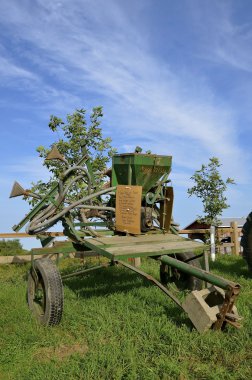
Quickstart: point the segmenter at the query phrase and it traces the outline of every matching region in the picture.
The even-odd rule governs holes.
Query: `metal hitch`
[[[232,289],[226,292],[222,289],[216,286],[211,286],[210,288],[206,288],[200,291],[195,290],[190,293],[182,304],[183,309],[185,310],[196,329],[200,332],[204,332],[212,328],[216,330],[224,328],[225,324],[228,323],[237,328],[241,327],[238,321],[242,319],[238,314],[234,302],[235,295]]]
[[[192,266],[184,262],[175,259],[166,255],[160,258],[161,262],[177,269],[183,272],[194,276],[213,285],[202,290],[195,290],[190,293],[182,304],[182,307],[185,311],[198,331],[203,332],[210,328],[215,330],[222,329],[228,323],[237,328],[241,327],[238,321],[241,320],[234,305],[236,298],[239,294],[240,289],[240,285],[231,281],[222,278],[207,271]]]

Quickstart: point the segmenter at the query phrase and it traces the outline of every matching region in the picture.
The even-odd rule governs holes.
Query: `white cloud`
[[[12,1],[10,6],[5,8],[0,16],[2,23],[8,20],[8,25],[19,31],[20,38],[30,44],[34,61],[40,62],[40,68],[48,68],[58,78],[64,79],[64,82],[75,86],[73,98],[71,103],[80,102],[81,91],[94,91],[106,99],[108,111],[121,116],[112,125],[120,124],[122,132],[115,131],[116,136],[134,137],[138,141],[148,141],[153,152],[168,151],[169,145],[179,164],[193,169],[198,162],[205,161],[205,157],[216,155],[221,159],[228,174],[231,170],[229,164],[232,160],[232,170],[237,171],[240,180],[246,180],[245,159],[237,143],[237,127],[234,115],[235,111],[217,97],[210,88],[191,77],[190,73],[185,74],[182,81],[169,66],[169,62],[163,62],[152,56],[148,49],[148,42],[139,33],[118,3],[110,0],[105,8],[103,1],[76,1],[71,2],[63,1],[55,3],[38,1],[33,7],[21,5],[19,1]],[[224,20],[224,25],[217,28],[220,38],[213,39],[212,48],[215,52],[215,58],[228,56],[231,63],[230,52],[241,40],[237,38],[232,45],[232,39],[238,35],[225,13],[219,15],[222,19],[213,24],[223,25],[219,22]],[[70,101],[67,91],[60,91],[39,79],[33,90],[37,87],[37,96],[47,102],[52,98],[58,108]],[[196,80],[200,95],[190,89]],[[224,37],[224,44],[220,44]]]
[[[246,22],[246,12],[250,13],[249,2],[247,5],[247,12],[246,11],[246,5],[243,5],[243,18],[239,17],[237,10],[240,6],[240,2],[222,2],[214,0],[205,4],[203,8],[201,0],[197,0],[192,4],[191,9],[198,32],[200,44],[199,55],[201,58],[206,59],[216,64],[235,69],[251,73],[252,69],[252,30],[251,21]]]
[[[28,79],[33,80],[37,78],[37,76],[33,73],[23,68],[16,65],[5,57],[0,57],[0,72],[1,78],[15,78]]]

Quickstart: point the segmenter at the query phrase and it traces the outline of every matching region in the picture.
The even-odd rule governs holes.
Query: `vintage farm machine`
[[[28,234],[35,235],[41,240],[43,248],[33,250],[33,255],[44,253],[48,254],[67,255],[74,252],[81,252],[83,256],[92,254],[104,256],[108,261],[92,267],[82,269],[69,274],[61,275],[55,263],[50,258],[33,259],[28,278],[28,304],[38,320],[45,325],[55,325],[60,322],[63,310],[63,291],[62,280],[87,273],[105,266],[120,265],[134,271],[156,285],[180,307],[186,312],[194,325],[200,332],[210,328],[222,329],[227,323],[239,328],[239,320],[234,303],[240,289],[239,285],[212,274],[202,269],[200,259],[207,247],[200,243],[180,236],[172,219],[173,191],[168,178],[172,163],[172,157],[141,153],[140,149],[131,154],[117,154],[113,156],[112,169],[102,174],[110,180],[98,189],[89,157],[84,153],[82,159],[74,166],[70,166],[55,146],[46,159],[62,160],[62,171],[58,180],[43,197],[24,189],[16,182],[13,187],[10,197],[21,195],[39,198],[32,210],[12,229],[17,232],[25,226]],[[130,264],[128,259],[146,257],[160,261],[160,281]],[[62,222],[64,235],[68,237],[67,241],[49,246],[53,239],[53,233],[46,231],[58,222]],[[170,283],[175,283],[177,288],[191,290],[183,292],[184,298],[181,302],[170,289]],[[68,198],[69,190],[80,187],[85,190],[85,195]]]
[[[246,261],[248,266],[249,273],[252,274],[252,211],[247,217],[245,224],[243,225],[242,232],[241,245],[243,248],[243,257]]]

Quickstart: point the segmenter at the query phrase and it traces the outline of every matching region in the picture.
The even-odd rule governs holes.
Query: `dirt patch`
[[[57,347],[46,347],[38,349],[34,355],[33,354],[34,359],[40,361],[44,362],[49,361],[54,359],[58,360],[62,360],[66,359],[75,354],[85,355],[88,351],[88,346],[84,344],[82,344],[76,343],[78,344],[66,345],[61,345]]]

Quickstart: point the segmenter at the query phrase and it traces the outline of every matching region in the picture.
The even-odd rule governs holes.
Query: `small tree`
[[[211,225],[219,223],[218,217],[222,215],[223,210],[229,207],[225,193],[229,184],[235,184],[234,180],[228,177],[226,180],[222,179],[219,169],[221,165],[218,158],[212,157],[207,165],[202,165],[200,170],[195,171],[194,175],[190,178],[194,181],[195,185],[188,189],[187,191],[190,196],[194,195],[202,200],[204,216],[199,216],[199,220]]]
[[[66,158],[67,162],[71,165],[77,164],[83,155],[82,149],[84,145],[86,151],[89,156],[94,174],[96,188],[99,189],[104,184],[104,172],[111,157],[117,151],[111,145],[111,137],[104,138],[102,134],[102,130],[100,126],[103,114],[102,107],[95,107],[91,112],[89,126],[86,119],[86,109],[78,109],[72,114],[67,115],[66,122],[55,116],[50,116],[49,128],[57,136],[57,140],[48,148],[40,145],[37,149],[39,156],[45,159],[53,146],[56,146],[60,153]],[[47,192],[51,187],[53,183],[57,180],[64,169],[64,163],[58,160],[45,160],[43,165],[47,167],[51,173],[51,179],[46,183],[39,181],[36,183],[32,183],[31,191],[41,195]],[[80,199],[85,195],[86,187],[83,181],[79,181],[78,186],[73,186],[68,193],[68,199]],[[38,200],[35,199],[29,199],[30,204],[34,205]]]

